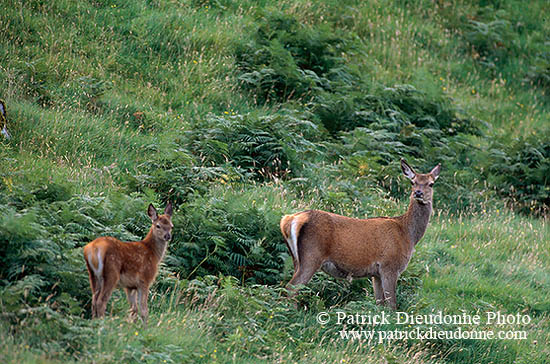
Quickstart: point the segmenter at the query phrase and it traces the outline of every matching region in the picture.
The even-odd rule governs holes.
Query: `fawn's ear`
[[[414,171],[407,163],[404,159],[401,159],[401,166],[403,173],[407,178],[411,180],[414,179],[414,178],[416,174]]]
[[[439,176],[441,169],[441,164],[439,164],[435,167],[434,167],[430,173],[435,181]]]
[[[166,206],[164,212],[164,214],[169,216],[171,218],[173,210],[171,202],[169,201]]]
[[[153,222],[158,219],[158,215],[156,210],[154,206],[151,203],[148,207],[148,214],[151,219]]]

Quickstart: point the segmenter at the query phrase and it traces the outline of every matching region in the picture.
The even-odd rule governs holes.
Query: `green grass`
[[[33,315],[15,315],[24,321],[14,321],[9,329],[4,322],[2,355],[10,361],[29,362],[47,360],[54,362],[79,361],[109,362],[116,360],[155,362],[300,362],[326,362],[331,363],[365,361],[376,363],[390,360],[407,361],[414,352],[416,361],[424,363],[454,362],[469,363],[488,363],[496,361],[545,363],[549,350],[548,279],[545,269],[550,260],[548,254],[549,228],[540,221],[518,217],[509,211],[495,210],[487,214],[456,219],[446,216],[435,218],[399,284],[398,297],[399,311],[417,314],[427,314],[440,311],[451,314],[465,313],[486,317],[486,311],[528,315],[533,319],[529,324],[504,325],[484,324],[470,328],[499,331],[520,330],[527,332],[527,340],[452,341],[398,341],[384,345],[374,345],[341,339],[338,332],[343,326],[317,324],[316,315],[323,311],[330,312],[334,321],[338,310],[352,314],[380,313],[382,309],[374,304],[372,290],[366,280],[355,281],[351,284],[333,280],[320,273],[298,297],[298,309],[286,298],[282,288],[275,286],[240,285],[233,277],[209,277],[196,281],[178,280],[164,272],[159,280],[172,287],[164,292],[158,288],[151,298],[153,307],[148,328],[126,322],[127,304],[122,293],[115,294],[106,319],[95,321],[54,313],[38,312]],[[399,327],[392,324],[378,329],[391,330]],[[538,351],[530,350],[537,344]]]
[[[35,1],[6,1],[0,14],[0,98],[6,101],[11,140],[0,140],[0,328],[0,362],[178,362],[473,363],[545,363],[549,354],[549,245],[550,164],[548,35],[550,31],[545,1],[436,1],[276,1],[192,0],[178,1]],[[528,340],[402,340],[381,344],[340,339],[337,325],[318,325],[318,312],[378,313],[369,280],[336,281],[319,272],[292,302],[282,288],[292,275],[292,263],[277,226],[282,215],[314,207],[354,217],[391,216],[405,212],[407,190],[397,162],[402,156],[422,172],[441,162],[444,168],[435,188],[435,215],[398,286],[399,310],[423,314],[438,312],[486,315],[489,310],[531,316],[529,325],[481,325],[484,330],[526,330]],[[147,204],[161,205],[169,199],[175,203],[174,238],[151,294],[150,326],[126,322],[127,305],[121,291],[114,294],[106,319],[90,321],[90,293],[80,248],[100,234],[130,240],[144,236],[148,229]]]

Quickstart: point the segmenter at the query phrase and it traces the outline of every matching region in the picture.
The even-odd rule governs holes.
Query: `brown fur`
[[[372,277],[377,304],[387,302],[392,308],[396,308],[395,290],[397,279],[407,266],[416,245],[423,235],[427,226],[432,209],[432,186],[440,171],[439,165],[428,174],[417,174],[402,160],[403,173],[412,181],[412,192],[408,211],[404,215],[396,217],[383,217],[364,219],[351,218],[319,210],[312,210],[284,216],[280,223],[283,236],[292,253],[295,270],[294,276],[289,283],[289,290],[294,286],[308,283],[314,273],[320,269],[337,278],[351,278]],[[297,256],[291,250],[293,242],[292,225],[295,221]]]
[[[106,304],[117,285],[125,289],[131,307],[130,316],[134,319],[137,315],[139,305],[139,314],[146,325],[148,314],[147,303],[149,288],[158,273],[158,266],[164,255],[167,243],[171,238],[171,231],[173,226],[171,221],[172,207],[169,201],[163,215],[158,216],[156,211],[152,205],[149,206],[148,211],[152,224],[150,231],[143,240],[136,242],[124,242],[112,237],[99,237],[84,247],[84,258],[88,270],[92,294],[92,318],[105,316]]]

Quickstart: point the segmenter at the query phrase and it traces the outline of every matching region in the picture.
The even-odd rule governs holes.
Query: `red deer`
[[[124,242],[112,237],[99,237],[84,247],[84,257],[88,271],[92,294],[92,318],[104,317],[108,300],[117,285],[124,288],[130,305],[130,315],[131,319],[136,319],[139,304],[139,313],[145,325],[147,324],[148,312],[147,304],[149,289],[157,274],[159,262],[163,259],[166,249],[167,243],[171,238],[171,233],[173,226],[171,221],[172,213],[172,206],[169,201],[164,210],[164,214],[159,216],[151,203],[148,207],[148,214],[152,221],[152,225],[148,234],[143,240],[136,242]]]
[[[432,210],[432,188],[441,171],[440,163],[429,174],[417,174],[405,161],[401,160],[402,172],[413,183],[408,210],[404,215],[395,217],[380,217],[364,219],[351,218],[319,210],[310,210],[284,216],[280,223],[281,231],[291,253],[294,264],[294,274],[288,285],[290,291],[295,290],[296,285],[308,283],[316,271],[320,269],[335,278],[351,278],[372,277],[375,298],[378,304],[388,304],[392,309],[396,310],[396,285],[399,275],[406,269],[416,245],[425,233]]]
[[[0,122],[1,132],[0,132],[6,139],[10,139],[11,138],[8,132],[7,127],[7,120],[6,109],[5,104],[3,100],[0,100]]]

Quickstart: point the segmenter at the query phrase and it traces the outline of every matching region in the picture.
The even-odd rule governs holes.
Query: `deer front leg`
[[[137,291],[138,295],[139,307],[140,315],[145,327],[147,326],[148,312],[148,295],[149,291],[148,287],[140,287]]]
[[[380,277],[374,276],[372,278],[374,294],[375,295],[376,303],[379,305],[383,305],[385,300],[384,299],[384,293],[381,280]]]
[[[388,304],[391,309],[396,310],[397,306],[396,301],[396,284],[398,276],[397,274],[391,271],[382,271],[381,274],[381,280],[384,297],[384,301]]]
[[[129,288],[125,288],[125,290],[129,304],[130,304],[130,311],[129,320],[133,322],[136,320],[138,312],[137,291],[136,289]]]

